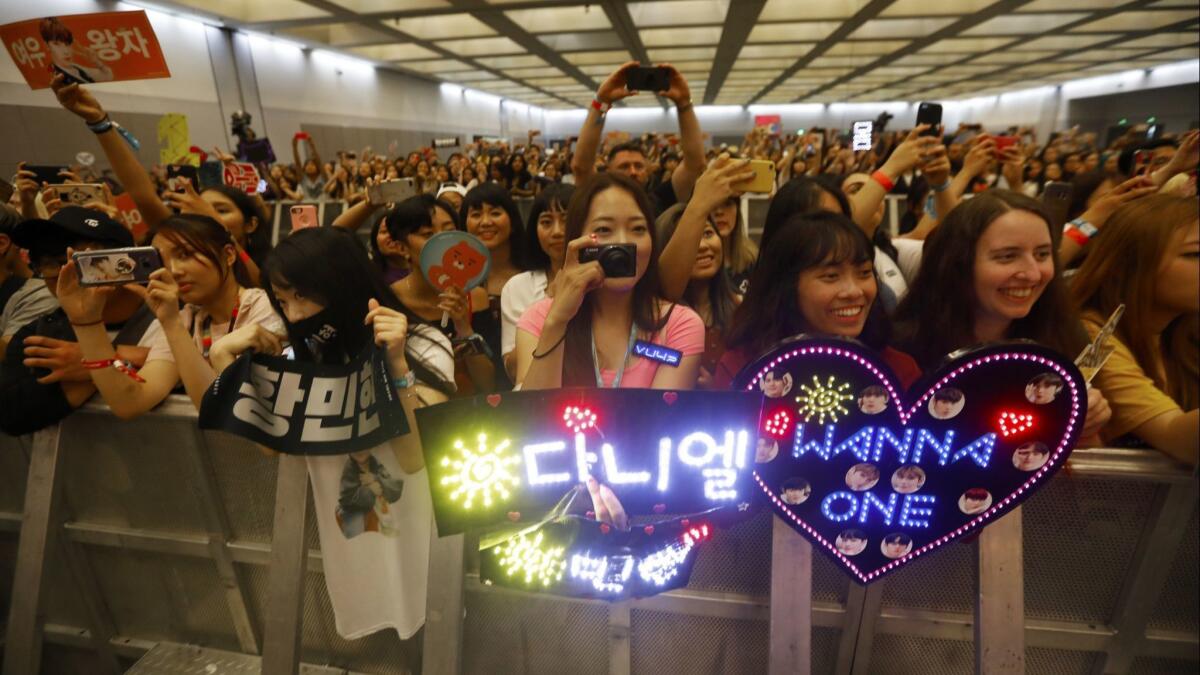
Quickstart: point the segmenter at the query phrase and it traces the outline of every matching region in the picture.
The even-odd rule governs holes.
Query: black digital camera
[[[637,258],[636,244],[608,244],[583,247],[579,252],[579,263],[598,261],[607,278],[632,277],[636,276]]]

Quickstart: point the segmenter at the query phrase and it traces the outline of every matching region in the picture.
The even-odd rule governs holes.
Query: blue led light
[[[731,489],[735,486],[738,474],[734,469],[726,468],[706,468],[701,472],[705,479],[704,490],[706,498],[715,501],[737,499],[737,490]]]
[[[849,451],[862,461],[867,461],[870,455],[871,449],[871,444],[874,432],[874,427],[867,426],[862,428],[857,432],[847,438],[837,445],[830,453],[830,457],[835,457],[844,452]]]
[[[941,443],[937,439],[932,433],[925,429],[918,429],[915,446],[912,451],[912,463],[919,464],[921,461],[923,448],[928,445],[936,451],[939,457],[939,464],[945,466],[949,461],[953,450],[952,445],[955,434],[954,430],[947,430]]]
[[[878,464],[881,460],[885,443],[897,451],[897,461],[902,464],[908,463],[908,457],[912,444],[915,432],[913,428],[906,428],[902,436],[903,440],[897,439],[887,427],[879,427],[876,432],[871,462]]]
[[[933,515],[932,505],[936,503],[936,495],[928,494],[907,494],[903,502],[899,516],[899,526],[906,528],[920,527],[925,528],[930,526],[928,518]],[[931,506],[920,506],[926,502]]]
[[[964,457],[969,456],[974,460],[976,464],[982,468],[987,468],[990,461],[997,437],[995,433],[988,433],[965,446],[955,453],[950,461],[955,462]]]
[[[886,504],[883,502],[871,492],[864,492],[862,498],[858,521],[861,523],[867,523],[871,507],[873,506],[883,515],[885,524],[891,525],[893,520],[898,502],[898,495],[895,493],[891,493]]]
[[[793,456],[798,458],[809,452],[814,452],[824,460],[830,459],[836,425],[832,424],[826,425],[825,429],[824,444],[812,440],[806,443],[804,441],[804,432],[806,425],[799,422],[796,426],[795,442],[793,452]]]
[[[858,510],[859,505],[857,499],[853,493],[846,491],[840,491],[829,494],[825,497],[821,503],[821,509],[824,516],[828,519],[834,522],[843,522],[851,519]],[[848,502],[850,507],[843,513],[834,513],[832,510],[832,505],[835,500],[844,500]]]
[[[615,452],[611,444],[605,443],[602,446],[601,451],[604,461],[605,470],[607,481],[613,484],[636,484],[649,482],[651,477],[649,472],[645,471],[631,472],[621,472],[617,465]]]
[[[559,440],[545,443],[531,444],[524,446],[523,451],[528,484],[532,486],[566,482],[571,480],[571,472],[565,472],[544,474],[540,473],[537,458],[539,454],[565,451],[566,443]]]

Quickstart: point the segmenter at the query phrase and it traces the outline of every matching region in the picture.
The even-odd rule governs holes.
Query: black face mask
[[[291,329],[294,334],[318,350],[322,350],[326,347],[336,342],[338,337],[338,332],[333,323],[333,315],[328,307],[311,316],[290,324]]]

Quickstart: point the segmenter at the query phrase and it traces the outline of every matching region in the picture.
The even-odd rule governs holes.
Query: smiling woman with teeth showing
[[[1086,345],[1087,336],[1068,297],[1055,254],[1060,239],[1038,202],[1022,194],[994,189],[964,202],[947,214],[941,226],[927,239],[921,265],[908,294],[897,309],[895,317],[899,344],[908,349],[925,369],[933,368],[950,352],[986,343],[1018,339],[1032,340],[1072,358]],[[1093,439],[1112,414],[1099,389],[1089,388],[1088,414],[1081,436],[1081,445]]]
[[[812,213],[794,215],[777,227],[768,246],[763,248],[746,296],[734,316],[727,342],[729,349],[721,359],[714,377],[716,386],[725,388],[744,365],[780,341],[803,334],[837,336],[856,339],[877,350],[906,387],[922,374],[911,357],[888,346],[889,324],[881,304],[876,302],[879,285],[873,266],[874,247],[863,231],[846,216],[826,211]]]

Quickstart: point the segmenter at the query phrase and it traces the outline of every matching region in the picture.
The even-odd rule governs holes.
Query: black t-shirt
[[[676,194],[671,180],[666,180],[653,190],[650,195],[656,218],[679,201]]]
[[[63,309],[57,309],[29,323],[14,334],[8,345],[4,362],[0,366],[0,400],[5,401],[0,407],[0,430],[15,436],[34,432],[59,422],[73,411],[59,383],[42,384],[36,381],[49,373],[44,369],[24,366],[24,339],[36,335],[74,342],[77,338]],[[155,317],[144,304],[130,319],[120,326],[113,344],[136,345]],[[110,324],[109,329],[118,328]]]

